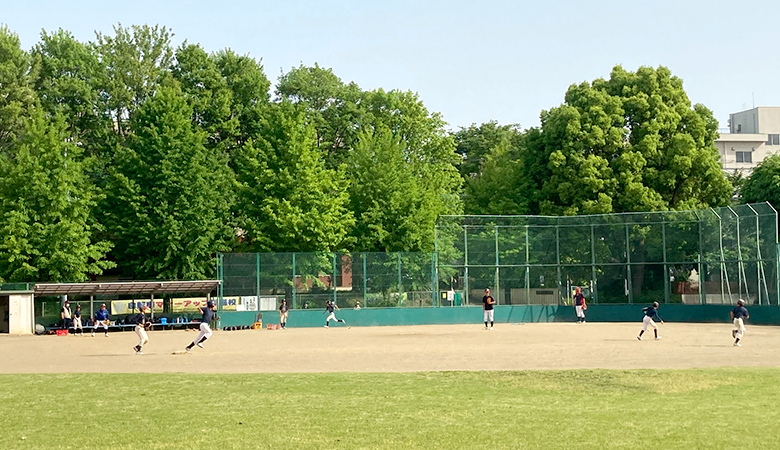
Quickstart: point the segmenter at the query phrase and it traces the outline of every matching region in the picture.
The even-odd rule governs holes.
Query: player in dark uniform
[[[641,341],[643,333],[644,333],[648,326],[652,326],[654,331],[655,336],[655,340],[660,340],[661,338],[658,334],[657,326],[655,323],[654,318],[658,319],[662,324],[664,323],[658,314],[656,310],[660,307],[658,302],[654,302],[651,306],[643,308],[643,311],[645,315],[643,319],[643,327],[636,339]]]
[[[748,310],[744,306],[746,302],[742,299],[737,300],[737,306],[730,312],[730,316],[733,321],[735,328],[732,332],[732,335],[735,339],[734,346],[741,346],[740,341],[745,332],[744,320],[749,318]]]
[[[585,298],[580,287],[578,285],[575,289],[575,294],[573,300],[574,305],[578,323],[585,323],[585,311],[587,308]]]
[[[200,332],[197,338],[190,343],[185,349],[186,353],[190,353],[192,348],[196,345],[201,348],[203,348],[203,344],[212,334],[210,326],[211,321],[217,318],[215,314],[216,306],[213,302],[209,301],[206,307],[199,308],[202,314],[200,326]]]
[[[482,300],[483,306],[483,319],[485,326],[484,330],[493,329],[494,321],[494,306],[496,302],[490,294],[490,288],[485,289],[485,295]],[[488,329],[488,322],[490,322],[490,325]]]
[[[134,320],[136,325],[134,329],[135,332],[139,338],[139,344],[134,347],[133,348],[138,355],[142,354],[142,346],[149,342],[148,336],[146,330],[151,327],[151,323],[147,318],[145,314],[151,311],[148,306],[144,306],[139,313],[135,316]]]

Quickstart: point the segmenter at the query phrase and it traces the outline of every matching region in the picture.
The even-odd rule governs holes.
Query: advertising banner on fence
[[[152,303],[151,299],[136,300],[122,300],[104,301],[108,304],[110,302],[112,315],[124,315],[137,313],[143,306],[147,306],[152,307]],[[153,307],[154,312],[159,313],[163,312],[163,300],[155,300]]]
[[[243,296],[239,298],[239,303],[235,306],[237,311],[258,311],[258,301],[256,296]]]
[[[277,309],[277,297],[260,297],[260,301],[259,306],[260,310],[265,311],[269,311]]]
[[[197,312],[200,307],[205,307],[208,301],[206,297],[200,298],[175,298],[171,299],[172,308],[172,312]]]
[[[222,307],[221,309],[225,311],[235,311],[237,310],[237,306],[239,302],[239,297],[223,297],[222,302]]]

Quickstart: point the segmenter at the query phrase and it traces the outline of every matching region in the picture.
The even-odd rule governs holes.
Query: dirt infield
[[[641,323],[593,323],[583,324],[540,323],[536,324],[500,324],[491,331],[484,331],[479,324],[388,327],[342,327],[275,330],[218,331],[206,342],[205,349],[194,348],[192,354],[174,355],[196,336],[195,332],[177,331],[152,331],[143,355],[135,355],[132,348],[138,341],[133,332],[114,333],[109,336],[0,336],[0,373],[139,372],[240,373],[355,372],[395,372],[418,371],[563,369],[584,368],[683,368],[737,366],[780,366],[780,327],[748,326],[743,347],[733,347],[729,324],[686,324],[676,323],[660,325],[662,340],[654,341],[650,329],[641,342],[636,339]]]

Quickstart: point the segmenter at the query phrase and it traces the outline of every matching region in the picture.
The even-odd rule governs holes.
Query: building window
[[[739,163],[752,163],[752,152],[745,152],[737,151],[736,154],[736,162]]]
[[[780,134],[768,134],[768,138],[766,144],[767,145],[780,145]]]

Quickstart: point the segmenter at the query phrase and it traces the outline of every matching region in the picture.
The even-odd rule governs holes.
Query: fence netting
[[[283,298],[293,308],[322,308],[329,299],[341,307],[412,307],[480,305],[486,287],[500,304],[569,304],[574,287],[580,286],[591,303],[637,303],[734,304],[740,297],[750,304],[780,304],[778,285],[778,214],[768,202],[691,211],[646,212],[574,216],[441,216],[437,222],[435,253],[244,253],[219,255],[219,276],[222,280],[221,295],[239,305],[259,303],[259,310],[275,309]]]

